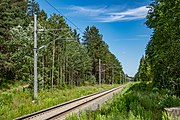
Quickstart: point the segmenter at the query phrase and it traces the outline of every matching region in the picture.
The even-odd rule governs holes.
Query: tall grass
[[[167,118],[164,113],[164,108],[167,107],[180,106],[180,98],[176,96],[171,95],[170,96],[166,90],[158,90],[157,88],[153,88],[152,83],[139,82],[138,83],[134,83],[129,86],[123,90],[123,92],[115,96],[114,96],[113,100],[108,101],[107,103],[102,106],[99,110],[93,111],[89,111],[83,112],[80,116],[75,115],[71,116],[68,118],[69,120],[74,119],[74,120],[79,119],[78,116],[82,120],[160,120],[163,118]]]
[[[33,98],[32,100],[33,91],[28,89],[23,91],[16,91],[16,90],[9,92],[4,92],[0,93],[0,120],[10,120],[20,116],[34,112],[60,103],[77,98],[82,96],[109,89],[114,87],[118,85],[113,86],[111,85],[102,85],[102,88],[99,88],[97,84],[96,86],[85,86],[68,88],[60,89],[56,89],[50,90],[52,89],[46,90],[40,90],[38,96],[39,94],[37,101],[36,99],[36,103],[32,103]]]

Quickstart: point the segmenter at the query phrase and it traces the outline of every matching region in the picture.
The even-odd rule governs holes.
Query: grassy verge
[[[163,120],[168,120],[167,116],[164,112],[164,108],[167,107],[179,106],[180,104],[180,98],[169,94],[168,90],[157,90],[159,89],[153,87],[151,83],[145,83],[141,82],[139,83],[133,83],[123,90],[123,92],[115,96],[114,97],[113,99],[109,101],[98,110],[96,111],[89,111],[83,112],[79,115],[81,116],[74,115],[69,117],[68,119],[71,120],[80,120],[78,119],[85,120],[135,120],[160,120],[165,119]]]
[[[62,90],[60,89],[47,90],[43,90],[39,91],[39,96],[36,102],[37,103],[32,103],[32,91],[28,90],[28,89],[24,91],[16,91],[16,90],[9,92],[4,92],[0,93],[0,120],[10,120],[17,117],[34,112],[42,109],[47,108],[54,105],[67,101],[86,95],[101,91],[110,89],[119,85],[113,85],[115,86],[109,85],[104,85],[106,84],[102,85],[102,88],[99,88],[98,85],[92,86],[85,86],[69,88],[66,88]]]

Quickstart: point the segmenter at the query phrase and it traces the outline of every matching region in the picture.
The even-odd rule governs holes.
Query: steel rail
[[[27,120],[31,119],[35,118],[35,117],[43,115],[50,112],[51,111],[55,110],[71,103],[80,101],[81,100],[93,97],[93,96],[98,95],[100,95],[95,98],[93,98],[84,102],[80,104],[78,104],[72,107],[68,108],[68,109],[56,114],[51,116],[45,119],[52,119],[63,114],[67,113],[67,112],[79,107],[92,101],[108,94],[117,90],[125,86],[126,85],[121,85],[121,86],[108,90],[100,92],[99,92],[85,96],[72,100],[56,105],[42,110],[36,112],[23,116],[13,119],[16,120],[20,120],[29,119]]]

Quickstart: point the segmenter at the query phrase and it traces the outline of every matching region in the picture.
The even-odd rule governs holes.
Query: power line
[[[75,29],[78,29],[83,35],[83,33],[79,27],[69,19],[61,12],[49,2],[48,1],[49,0],[46,0],[44,1],[48,3],[46,4],[48,4],[54,9],[61,15],[74,26],[77,28]]]
[[[75,40],[70,34],[70,32],[67,32],[65,35],[57,37],[57,38],[47,43],[45,44],[47,45],[44,45],[38,48],[38,50],[39,50],[50,45],[48,44],[52,44],[51,43],[56,41],[59,40]],[[71,38],[61,38],[67,35],[69,34]],[[51,34],[56,35],[54,33],[50,32]]]
[[[55,7],[47,0],[44,1],[48,4],[61,15],[74,26],[76,27],[74,28],[78,30],[83,34],[84,34],[82,30],[73,22],[69,19],[61,12]],[[95,35],[94,35],[93,36],[91,32],[90,35],[91,38],[95,37]],[[96,35],[97,36],[98,36],[100,35]]]
[[[82,30],[73,22],[69,19],[61,12],[47,0],[44,1],[49,5],[55,10],[68,21],[74,26],[76,27],[74,28],[78,30],[83,34],[84,34]],[[91,38],[96,36],[101,37],[101,35],[92,35],[92,33],[90,33],[90,36]],[[59,30],[58,28],[57,30]]]

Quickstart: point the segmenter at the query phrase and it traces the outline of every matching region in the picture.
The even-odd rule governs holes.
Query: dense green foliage
[[[158,88],[166,88],[171,89],[172,93],[175,94],[179,94],[180,92],[180,61],[180,25],[179,27],[180,19],[180,11],[179,13],[180,5],[180,0],[156,0],[151,4],[149,5],[150,9],[148,14],[146,23],[148,27],[153,29],[154,31],[150,41],[147,46],[145,59],[146,65],[148,64],[150,68],[150,77],[151,79]],[[140,80],[144,80],[142,75],[137,75],[142,73],[147,75],[148,70],[144,69],[143,71],[141,68],[145,68],[147,67],[142,65],[141,63],[139,71],[136,76],[136,77],[141,76]]]
[[[102,76],[102,83],[120,83],[120,73],[123,75],[122,67],[120,63],[112,53],[110,52],[108,47],[101,37],[99,30],[95,26],[89,27],[85,30],[83,40],[78,32],[69,27],[64,18],[58,14],[51,14],[49,18],[43,9],[41,11],[39,4],[34,0],[1,0],[0,3],[0,55],[0,103],[0,119],[12,119],[19,116],[43,109],[62,102],[105,89],[113,88],[113,86],[102,85],[102,88],[92,87],[87,86],[78,88],[72,86],[89,85],[93,85],[97,83],[98,79],[98,65],[97,60],[101,59],[102,62],[100,67],[106,72],[101,72]],[[34,57],[33,49],[34,47],[34,42],[33,38],[34,28],[33,24],[34,14],[37,14],[37,21],[38,35],[37,39],[38,49],[38,82],[39,96],[37,99],[35,104],[32,103],[33,95],[33,83],[34,65],[33,67]],[[22,85],[26,85],[30,87],[22,91],[18,91],[20,90],[13,87],[17,86],[22,87]],[[86,38],[90,35],[90,44],[86,45],[85,41],[89,42]],[[103,65],[105,62],[110,68],[105,69]],[[74,89],[65,89],[68,86]],[[118,67],[112,69],[112,65]],[[63,88],[63,90],[57,89],[59,88]],[[51,90],[47,88],[53,88]],[[74,94],[69,94],[73,92]]]
[[[147,61],[147,57],[146,59],[143,55],[142,58],[141,58],[139,67],[138,71],[135,76],[134,79],[136,81],[151,81],[152,79],[151,72],[151,68],[148,62]]]
[[[44,10],[40,10],[39,4],[34,0],[22,0],[18,1],[14,0],[2,0],[0,3],[0,43],[1,41],[0,50],[0,86],[7,86],[7,84],[16,82],[17,81],[22,81],[29,82],[32,87],[33,79],[33,22],[33,15],[37,13],[38,19],[38,30],[46,30],[44,31],[38,32],[38,79],[40,88],[48,88],[57,86],[72,85],[76,85],[93,84],[98,81],[98,61],[100,58],[102,62],[101,67],[104,72],[101,72],[102,76],[102,82],[107,83],[120,83],[120,73],[123,75],[122,67],[120,63],[112,53],[110,52],[108,47],[104,41],[103,42],[102,36],[99,31],[95,26],[87,27],[84,33],[82,44],[81,41],[80,35],[77,31],[70,28],[62,16],[58,14],[53,14],[48,18]],[[49,31],[48,29],[54,29]],[[106,67],[103,65],[106,64]]]
[[[113,54],[109,51],[108,46],[103,40],[102,35],[100,34],[98,29],[94,26],[90,27],[87,27],[85,30],[83,38],[83,43],[86,47],[88,51],[89,55],[92,59],[93,64],[92,65],[92,74],[96,76],[97,79],[98,77],[98,72],[99,58],[101,61],[101,65],[102,71],[105,70],[102,74],[102,78],[105,83],[111,83],[116,82],[114,83],[120,82],[119,80],[120,74],[124,74],[122,70],[122,67],[120,63]],[[115,81],[113,81],[112,76],[113,78],[112,73],[114,69],[118,72],[113,73],[115,74],[114,75]],[[116,81],[117,80],[119,81]]]
[[[139,82],[137,83],[133,83],[123,90],[123,92],[115,96],[114,96],[113,100],[111,100],[104,104],[99,110],[95,111],[88,111],[84,112],[78,116],[74,115],[68,118],[70,120],[79,120],[79,118],[82,120],[163,120],[161,119],[167,120],[169,119],[163,119],[167,117],[164,112],[163,113],[165,107],[179,106],[180,104],[180,98],[176,96],[172,96],[167,94],[171,91],[161,91],[157,88],[155,87],[151,87],[154,85],[151,83]]]
[[[33,98],[32,95],[31,90],[27,90],[21,91],[14,90],[10,92],[4,92],[0,93],[0,116],[0,120],[11,120],[17,117],[27,114],[46,108],[50,107],[54,105],[59,104],[63,102],[71,100],[82,96],[109,89],[118,85],[113,86],[111,85],[107,85],[103,84],[101,89],[98,85],[94,86],[86,86],[67,88],[62,88],[51,90],[42,90],[39,92],[39,96],[35,104],[33,103],[32,102]],[[53,91],[53,95],[52,93]]]
[[[10,50],[8,42],[10,41],[10,34],[9,32],[12,27],[19,25],[23,25],[27,22],[25,22],[26,6],[27,3],[23,0],[18,1],[16,0],[1,0],[0,3],[0,39],[0,72],[0,84],[7,79],[13,79],[14,75],[14,66],[12,62],[11,62],[9,58],[10,58],[11,50]]]

